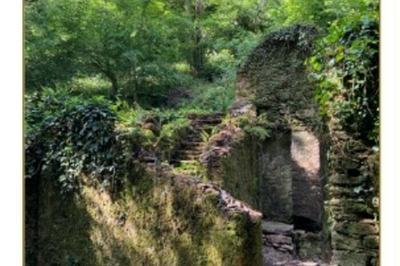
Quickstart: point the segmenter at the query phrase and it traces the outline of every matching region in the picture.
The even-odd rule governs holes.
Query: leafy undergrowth
[[[192,99],[183,102],[179,107],[183,111],[195,110],[199,112],[223,112],[227,111],[228,107],[233,103],[235,96],[235,91],[234,87],[235,75],[228,74],[223,77],[213,82],[209,82],[201,81],[197,82],[191,89]]]
[[[63,188],[62,192],[67,193],[76,189],[80,173],[84,173],[93,179],[101,182],[106,189],[113,191],[125,181],[132,160],[145,153],[156,154],[162,160],[168,161],[174,152],[191,128],[189,116],[195,114],[207,114],[226,109],[233,98],[232,90],[221,85],[203,84],[199,83],[194,98],[195,105],[190,100],[175,108],[159,108],[145,109],[137,104],[133,106],[122,100],[112,102],[102,95],[86,93],[80,93],[74,88],[61,87],[54,89],[45,88],[40,92],[33,93],[26,96],[26,173],[26,177],[32,177],[47,168],[55,169],[54,181]],[[222,93],[219,97],[214,96],[225,90],[226,94]],[[209,98],[215,101],[209,103]],[[92,81],[97,84],[98,80]]]
[[[215,196],[204,197],[203,193],[198,193],[196,186],[183,186],[175,184],[168,176],[157,177],[155,173],[147,174],[137,161],[143,151],[162,152],[164,157],[168,157],[190,127],[188,116],[193,113],[208,114],[211,109],[191,109],[188,105],[176,110],[156,109],[146,110],[138,106],[131,106],[121,101],[113,103],[101,96],[75,95],[64,89],[54,90],[46,89],[39,93],[31,94],[26,97],[27,116],[26,174],[27,180],[37,180],[38,194],[37,208],[38,212],[36,219],[38,226],[36,234],[38,238],[30,243],[36,246],[27,261],[37,261],[41,265],[51,264],[64,265],[252,265],[260,263],[259,225],[250,223],[244,214],[229,216],[222,212]]]

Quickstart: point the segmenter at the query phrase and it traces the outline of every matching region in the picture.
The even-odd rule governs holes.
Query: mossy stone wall
[[[278,132],[306,132],[317,137],[320,143],[320,181],[312,185],[319,188],[314,198],[323,202],[324,212],[313,217],[308,213],[311,208],[305,213],[301,213],[301,209],[307,206],[306,202],[297,201],[305,190],[299,189],[299,176],[294,176],[293,191],[294,199],[299,207],[293,206],[295,216],[302,215],[307,218],[318,220],[322,218],[322,227],[323,239],[329,241],[326,249],[331,256],[332,263],[345,266],[352,265],[357,266],[378,265],[379,233],[379,208],[377,179],[378,171],[378,154],[370,147],[357,137],[347,133],[341,127],[334,116],[323,119],[320,115],[318,105],[314,100],[314,85],[310,82],[305,62],[313,48],[313,40],[316,35],[315,29],[303,26],[294,26],[270,34],[267,39],[255,49],[238,73],[237,84],[237,99],[242,100],[251,100],[256,107],[258,114],[266,113],[274,130],[272,137]],[[280,178],[279,174],[268,178]],[[268,191],[266,187],[259,195]],[[267,154],[270,147],[265,147]],[[231,165],[236,163],[231,160]],[[296,170],[291,173],[296,174]]]
[[[148,173],[125,185],[120,193],[112,198],[108,192],[103,191],[94,184],[90,184],[83,178],[78,192],[63,199],[52,178],[42,176],[40,187],[37,252],[29,255],[29,265],[228,265],[261,265],[261,233],[260,222],[250,219],[247,213],[222,211],[220,200],[215,193],[202,193],[190,179],[183,179],[178,181],[178,177],[167,174]]]

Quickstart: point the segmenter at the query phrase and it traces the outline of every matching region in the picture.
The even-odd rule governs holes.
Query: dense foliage
[[[78,176],[83,173],[98,179],[107,187],[112,188],[124,179],[124,170],[130,163],[128,159],[144,150],[162,154],[163,159],[172,152],[189,128],[188,113],[225,112],[234,101],[235,71],[253,48],[272,30],[295,24],[310,24],[321,34],[313,55],[308,61],[317,82],[316,96],[324,114],[338,118],[345,129],[368,142],[377,143],[379,123],[378,72],[378,2],[374,0],[308,0],[304,1],[286,0],[275,1],[253,0],[195,0],[191,1],[135,0],[39,0],[25,2],[26,113],[26,173],[29,178],[49,168],[65,192],[73,190]],[[263,139],[268,136],[267,121],[263,118],[258,121],[238,121],[247,133]],[[307,49],[313,47],[306,42]]]
[[[26,175],[33,178],[36,173],[48,170],[60,186],[62,192],[69,192],[76,189],[78,177],[83,173],[96,180],[100,181],[105,188],[113,189],[125,174],[125,158],[130,155],[125,142],[118,140],[115,128],[116,115],[102,102],[66,102],[59,96],[46,94],[45,96],[37,95],[28,98],[27,122],[29,123],[26,149],[27,155]],[[45,120],[40,118],[45,116]]]
[[[368,142],[377,143],[379,127],[379,68],[379,38],[377,16],[373,13],[362,17],[358,16],[337,20],[329,27],[328,34],[319,40],[315,54],[308,60],[313,70],[313,77],[317,79],[316,97],[321,105],[321,109],[324,114],[339,120],[344,129]]]
[[[187,87],[194,77],[202,77],[210,80],[219,77],[229,69],[234,69],[236,65],[257,42],[262,33],[263,25],[262,15],[264,10],[255,0],[230,2],[218,1],[138,1],[104,1],[100,0],[80,1],[65,1],[41,0],[26,3],[26,48],[25,59],[27,63],[27,89],[32,90],[40,90],[43,85],[52,86],[61,83],[70,82],[73,78],[100,75],[109,83],[109,93],[112,98],[119,96],[131,101],[144,101],[156,106],[165,100],[169,90],[179,87]]]
[[[183,137],[191,127],[187,116],[197,110],[182,108],[179,112],[158,109],[146,110],[139,107],[131,107],[122,102],[113,103],[100,96],[96,97],[90,96],[82,97],[82,95],[73,96],[73,91],[62,89],[54,90],[45,88],[39,93],[33,93],[26,96],[26,147],[26,168],[25,173],[27,178],[36,178],[44,173],[51,176],[64,194],[74,191],[79,187],[78,179],[84,175],[96,183],[100,183],[103,189],[115,192],[118,187],[126,181],[135,178],[136,170],[140,170],[135,164],[140,156],[153,155],[157,154],[161,160],[168,160]]]

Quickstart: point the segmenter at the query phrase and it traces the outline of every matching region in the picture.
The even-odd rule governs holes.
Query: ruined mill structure
[[[34,265],[188,265],[261,266],[378,266],[379,236],[379,207],[376,178],[378,172],[376,155],[369,146],[340,127],[334,118],[321,116],[318,104],[314,100],[314,85],[310,80],[305,62],[313,49],[313,42],[318,33],[313,27],[295,26],[271,33],[250,55],[237,74],[235,101],[226,113],[189,114],[190,125],[181,132],[177,141],[166,150],[148,150],[138,145],[132,145],[133,152],[128,154],[130,167],[117,195],[110,194],[85,176],[80,180],[79,192],[66,200],[59,200],[59,189],[49,173],[27,180],[27,253]],[[150,116],[140,126],[155,132],[159,130],[156,118]],[[63,264],[53,261],[68,261]]]
[[[374,203],[375,192],[368,188],[374,187],[374,170],[362,171],[367,165],[372,156],[371,150],[360,141],[347,134],[333,121],[323,119],[315,102],[313,85],[308,76],[305,61],[312,51],[313,41],[318,32],[311,27],[295,26],[272,34],[252,52],[247,61],[238,72],[236,88],[236,101],[229,112],[231,117],[246,116],[255,119],[261,115],[266,115],[269,124],[270,136],[262,141],[250,136],[243,136],[238,132],[227,127],[218,134],[208,149],[202,156],[202,160],[207,166],[210,178],[218,181],[236,197],[249,203],[256,209],[262,211],[263,249],[264,265],[377,265],[378,243],[378,230],[377,207]]]

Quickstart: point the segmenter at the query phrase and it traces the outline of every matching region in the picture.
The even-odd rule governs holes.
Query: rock
[[[294,233],[294,239],[296,246],[297,253],[300,259],[307,259],[307,260],[311,259],[315,260],[319,258],[323,257],[322,238],[322,237],[321,233],[317,233],[307,232],[300,230],[295,230]]]
[[[379,259],[375,257],[372,257],[370,260],[369,266],[370,265],[374,265],[372,266],[379,265]]]
[[[333,185],[327,187],[328,196],[331,197],[355,197],[358,195],[354,190],[354,189],[341,186],[337,186]]]
[[[331,219],[332,219],[339,222],[341,221],[348,222],[354,221],[358,221],[359,219],[358,215],[350,213],[346,213],[345,208],[341,206],[329,206],[329,204],[327,202],[325,205],[325,209],[326,213],[330,213],[330,215]]]
[[[256,116],[256,109],[254,105],[250,102],[246,100],[237,100],[232,106],[230,109],[230,114],[234,117],[245,114],[249,114],[254,117]]]
[[[266,239],[267,244],[271,245],[275,247],[279,247],[283,245],[292,245],[292,238],[287,236],[281,235],[267,235],[265,239]]]
[[[361,199],[357,199],[339,198],[334,198],[327,202],[328,205],[333,207],[338,211],[340,211],[344,213],[353,214],[373,215],[374,212],[373,209],[368,206],[367,202]]]
[[[155,124],[151,122],[149,122],[145,123],[142,127],[144,129],[150,130],[151,131],[155,133],[159,132],[160,130],[160,128]]]
[[[365,182],[366,181],[366,177],[361,175],[355,176],[348,176],[336,174],[337,175],[330,176],[328,181],[334,185],[346,185],[344,186],[351,185],[356,186],[361,184]]]
[[[291,235],[294,227],[290,224],[281,223],[279,222],[267,221],[263,220],[262,223],[262,229],[263,233],[270,234],[276,234]]]
[[[379,236],[375,235],[369,235],[364,237],[363,242],[364,247],[371,249],[378,249],[379,247]]]
[[[293,259],[293,258],[292,254],[285,252],[280,251],[272,247],[265,247],[264,245],[263,252],[264,261],[263,265],[265,266],[269,266],[288,265],[287,262]]]
[[[362,244],[361,239],[359,239],[340,234],[334,231],[331,235],[332,245],[333,248],[339,250],[349,250],[354,251],[354,250],[362,248]]]
[[[356,253],[353,251],[334,251],[331,262],[331,264],[339,266],[366,266],[369,259],[368,260],[368,255],[363,253]]]
[[[336,223],[333,227],[334,230],[339,232],[345,234],[352,236],[357,235],[369,235],[378,234],[379,228],[377,224],[373,223],[373,220],[367,219],[364,220],[359,222],[342,222]]]
[[[314,262],[300,262],[299,261],[298,266],[318,266],[321,264]]]

